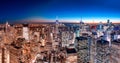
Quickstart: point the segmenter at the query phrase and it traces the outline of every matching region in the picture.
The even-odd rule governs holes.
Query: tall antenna
[[[81,16],[81,21],[79,22],[82,22],[82,18]]]
[[[93,19],[93,25],[95,23]]]
[[[58,18],[58,16],[56,16],[56,24],[58,24],[59,23]]]
[[[81,16],[80,24],[84,24],[84,21],[83,23],[82,18]]]

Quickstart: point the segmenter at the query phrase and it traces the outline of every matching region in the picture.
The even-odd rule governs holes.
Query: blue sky
[[[0,0],[0,23],[4,23],[5,21],[12,22],[16,22],[18,20],[30,19],[35,18],[40,19],[55,20],[57,15],[59,20],[68,21],[80,21],[82,16],[83,21],[87,22],[96,21],[94,22],[98,21],[97,22],[101,21],[105,22],[108,18],[109,19],[113,22],[119,22],[120,20],[120,0]]]

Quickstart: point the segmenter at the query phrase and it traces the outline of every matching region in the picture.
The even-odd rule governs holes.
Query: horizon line
[[[103,23],[107,23],[107,20],[110,20],[110,22],[115,23],[120,23],[120,19],[85,19],[87,20],[83,19],[82,20],[76,19],[77,20],[73,19],[68,19],[70,20],[66,19],[54,19],[56,20],[52,19],[44,19],[40,18],[38,19],[29,19],[15,20],[7,20],[6,22],[13,23],[42,23],[51,22],[55,22],[57,20],[62,23],[80,23],[80,21],[84,22],[85,23],[98,23],[102,22]],[[4,23],[5,23],[5,22],[4,22]]]

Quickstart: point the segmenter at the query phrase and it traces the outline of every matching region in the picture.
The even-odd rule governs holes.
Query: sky
[[[116,22],[120,22],[120,0],[0,0],[0,23],[5,23],[6,21],[11,22],[16,22],[24,20],[24,21],[27,20],[42,20],[40,19],[45,20],[49,20],[54,21],[56,20],[56,16],[59,21],[65,21],[70,22],[68,21],[75,22],[79,22],[81,19],[85,22],[101,22],[99,21],[106,22],[108,18],[109,19],[111,20],[109,21]]]

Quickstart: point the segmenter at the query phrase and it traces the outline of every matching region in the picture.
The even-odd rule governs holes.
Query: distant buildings
[[[110,54],[113,60],[114,57],[117,62],[119,58],[119,52],[120,34],[120,25],[111,23],[109,19],[106,24],[101,22],[97,24],[87,24],[81,21],[79,22],[81,23],[62,23],[57,20],[53,23],[49,23],[35,24],[18,24],[10,25],[9,23],[3,24],[0,25],[0,62],[3,63],[18,63],[22,62],[26,63],[27,62],[29,63],[33,61],[34,62],[57,62],[62,62],[64,61],[72,63],[90,62],[94,62],[97,63],[102,61],[103,63],[107,61],[111,61],[109,59],[110,55],[109,57]],[[113,52],[110,51],[114,51],[115,49],[116,53],[112,54]],[[39,57],[43,56],[42,57],[42,58]],[[116,54],[117,56],[114,55]],[[102,57],[103,56],[105,57]],[[118,58],[115,58],[116,57]],[[92,58],[94,59],[91,59]]]

